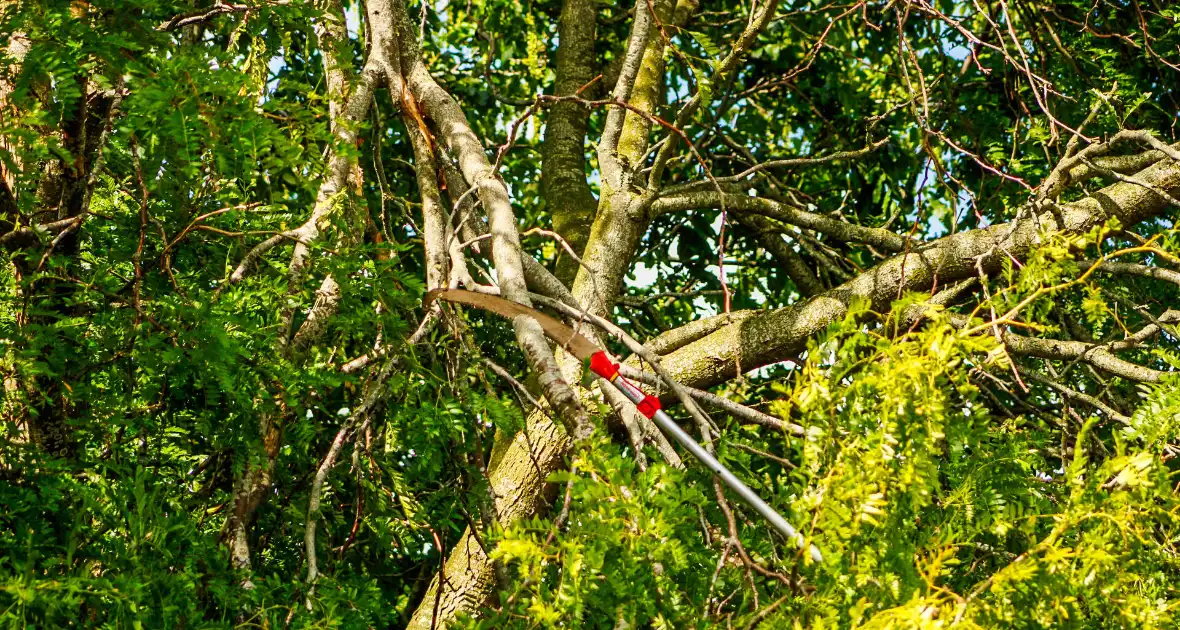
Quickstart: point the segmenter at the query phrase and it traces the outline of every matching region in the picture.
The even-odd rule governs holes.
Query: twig
[[[684,386],[685,391],[695,399],[723,410],[732,415],[742,420],[779,431],[790,433],[794,435],[801,436],[805,434],[805,429],[801,426],[783,421],[777,418],[706,391]],[[620,366],[620,372],[623,376],[641,383],[657,386],[665,382],[660,376],[639,370],[625,364]]]
[[[195,218],[175,237],[168,242],[161,253],[161,257],[165,255],[182,239],[191,231],[197,227],[197,224],[209,218],[234,211],[249,211],[263,205],[262,202],[253,202],[234,206],[226,207],[203,214]]]
[[[572,497],[572,492],[578,470],[576,464],[570,466],[569,476],[570,475],[565,488],[564,497],[561,510],[553,522],[545,543],[547,545],[552,544],[559,530],[569,516]]]
[[[740,183],[755,174],[772,169],[820,165],[833,162],[857,159],[865,156],[888,143],[890,139],[887,137],[874,142],[861,149],[833,153],[828,155],[816,157],[806,157],[771,160],[757,164],[735,175],[720,177],[716,177],[716,182],[721,184]],[[690,192],[708,186],[711,182],[697,182],[670,187],[664,190],[662,196],[670,195],[682,192]]]
[[[538,409],[542,408],[541,403],[534,397],[531,394],[525,386],[515,378],[504,368],[489,359],[485,357],[480,357],[485,366],[501,378],[508,382],[531,404]]]
[[[247,13],[256,9],[270,7],[285,6],[291,3],[287,0],[272,0],[255,5],[241,4],[229,4],[218,1],[210,8],[178,15],[156,27],[156,31],[169,31],[188,26],[205,22],[221,15],[235,13]]]
[[[730,442],[730,446],[734,447],[752,454],[769,459],[783,465],[792,470],[798,466],[787,459],[760,450],[738,442]]]
[[[1033,372],[1025,372],[1025,376],[1032,380],[1047,386],[1055,390],[1067,398],[1078,400],[1087,404],[1101,411],[1111,418],[1125,425],[1131,425],[1131,419],[1115,410],[1105,403],[1092,396],[1061,385],[1047,378]]]

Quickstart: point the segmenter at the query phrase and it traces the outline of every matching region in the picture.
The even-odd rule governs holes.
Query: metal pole
[[[802,548],[806,540],[795,528],[686,433],[659,408],[658,399],[652,398],[619,374],[617,364],[613,363],[607,354],[592,342],[554,318],[514,302],[495,296],[454,289],[436,289],[427,293],[426,303],[430,304],[436,298],[477,306],[510,318],[521,316],[533,317],[542,327],[548,336],[581,359],[589,359],[591,371],[610,382],[646,416],[653,419],[661,429],[672,437],[707,467],[782,534]],[[817,562],[822,562],[822,556],[815,544],[809,547],[810,557]]]
[[[805,538],[786,519],[770,506],[690,436],[661,409],[657,409],[651,417],[664,433],[669,435],[720,478],[722,482],[737,494],[776,529],[789,539],[794,541],[801,549],[805,544]],[[622,394],[637,405],[646,398],[646,394],[620,375],[610,381]],[[811,558],[817,563],[822,562],[822,555],[814,543],[809,550]]]

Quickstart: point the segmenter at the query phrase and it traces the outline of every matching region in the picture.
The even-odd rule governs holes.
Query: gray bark
[[[587,180],[586,135],[590,112],[584,105],[571,101],[559,101],[550,108],[546,120],[542,151],[541,189],[556,232],[562,236],[579,256],[584,250],[597,205]],[[554,94],[558,96],[574,95],[594,78],[597,13],[595,0],[564,0],[558,26],[560,45],[557,52]],[[577,261],[563,252],[558,257],[556,275],[565,284],[571,283],[577,271]]]
[[[985,273],[997,272],[1007,256],[1022,258],[1051,232],[1081,234],[1115,216],[1126,228],[1156,216],[1170,205],[1168,200],[1151,190],[1136,184],[1122,182],[1104,188],[1081,200],[1061,206],[1060,213],[1046,212],[1038,217],[947,236],[890,259],[835,288],[799,304],[749,315],[739,322],[721,328],[664,356],[664,364],[680,382],[693,387],[709,387],[754,369],[791,357],[804,350],[808,339],[844,316],[853,300],[867,300],[875,311],[886,310],[902,292],[926,290],[977,275],[979,268]],[[1180,166],[1168,159],[1140,172],[1137,178],[1173,193],[1180,187]]]

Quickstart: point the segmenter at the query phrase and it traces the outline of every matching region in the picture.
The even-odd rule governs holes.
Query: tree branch
[[[751,230],[756,241],[766,249],[782,267],[801,295],[807,297],[820,293],[824,290],[824,286],[800,254],[794,250],[790,244],[785,241],[780,230],[775,230],[771,221],[762,216],[744,213],[737,213],[736,220]]]
[[[1097,409],[1116,421],[1126,425],[1131,424],[1131,419],[1095,397],[1064,386],[1036,373],[1025,371],[1023,375],[1056,391],[1066,398],[1083,402]]]
[[[867,155],[888,143],[889,138],[885,138],[872,143],[861,149],[839,152],[817,157],[792,158],[773,160],[756,164],[736,175],[721,177],[716,177],[711,181],[704,181],[688,183],[670,187],[663,191],[662,196],[668,196],[677,194],[702,191],[715,187],[715,184],[740,184],[753,175],[769,169],[815,166],[833,162],[858,159]]]
[[[796,355],[804,349],[809,338],[844,316],[853,300],[867,300],[875,311],[886,311],[897,296],[907,291],[929,290],[933,286],[999,270],[1004,259],[1022,257],[1042,242],[1043,231],[1081,234],[1115,216],[1125,228],[1154,217],[1168,207],[1168,201],[1143,186],[1121,182],[1099,190],[1085,199],[1059,207],[1059,212],[947,236],[885,261],[838,287],[796,305],[746,316],[739,322],[721,328],[663,357],[665,366],[683,384],[705,388],[745,372]],[[1168,192],[1180,188],[1180,165],[1169,160],[1150,167],[1137,177]]]
[[[631,33],[621,67],[618,79],[612,91],[612,98],[617,101],[628,101],[638,75],[652,30],[652,17],[649,5],[651,0],[636,0]],[[626,113],[622,108],[613,108],[608,111],[602,135],[598,147],[598,155],[604,180],[614,182],[620,178],[622,172],[616,155]]]
[[[210,8],[198,10],[178,15],[156,27],[157,31],[169,31],[196,24],[202,23],[224,14],[241,13],[247,13],[253,10],[269,7],[285,6],[291,3],[286,0],[273,0],[256,5],[246,4],[231,4],[218,1]]]
[[[899,252],[905,249],[905,238],[887,230],[862,226],[804,210],[778,201],[761,197],[753,197],[731,191],[720,193],[715,190],[669,194],[658,198],[651,207],[652,215],[705,208],[718,208],[722,206],[731,211],[743,211],[781,221],[788,224],[816,231],[841,241],[865,243],[893,252]]]
[[[542,147],[541,190],[553,222],[553,229],[565,239],[579,256],[584,249],[597,206],[586,177],[587,164],[585,146],[590,110],[582,104],[571,100],[560,100],[552,105],[547,116]],[[564,0],[558,22],[559,45],[556,55],[556,75],[553,92],[558,97],[577,95],[594,80],[597,9],[595,0]],[[579,267],[571,257],[559,254],[556,275],[565,283],[571,283]]]
[[[1010,354],[1052,360],[1080,360],[1116,376],[1139,382],[1159,382],[1165,373],[1129,362],[1116,356],[1114,352],[1138,347],[1160,332],[1160,325],[1153,322],[1128,339],[1102,344],[1022,336],[1005,329],[1001,334],[1001,339]],[[1168,310],[1156,320],[1162,324],[1180,322],[1180,311]],[[951,315],[951,324],[962,329],[967,326],[969,320],[964,316]]]
[[[769,0],[757,9],[751,2],[751,15],[746,27],[733,44],[724,59],[711,69],[714,75],[711,79],[716,85],[714,89],[718,93],[725,90],[733,77],[733,72],[760,34],[773,19],[780,0]],[[649,189],[654,191],[660,188],[664,168],[677,147],[679,137],[669,130],[654,160],[648,182]],[[700,107],[707,104],[703,102],[702,93],[699,89],[692,97],[678,112],[674,124],[676,128],[684,127]],[[707,185],[716,186],[713,181]]]
[[[321,227],[338,201],[338,195],[347,191],[347,180],[355,160],[351,153],[339,151],[337,147],[355,146],[357,128],[367,113],[373,94],[381,79],[381,73],[378,66],[370,60],[360,74],[353,91],[344,107],[343,120],[334,125],[333,136],[334,144],[330,150],[324,180],[320,186],[312,213],[305,223],[296,228],[271,237],[252,248],[241,260],[228,279],[229,284],[237,284],[245,278],[259,259],[284,240],[293,240],[307,248],[319,238]],[[306,256],[306,249],[302,256],[293,257],[292,264],[298,269]]]
[[[1133,263],[1110,261],[1103,261],[1098,264],[1097,270],[1106,273],[1131,275],[1168,281],[1180,287],[1180,272],[1169,269]],[[1091,266],[1094,261],[1085,261],[1080,264]]]

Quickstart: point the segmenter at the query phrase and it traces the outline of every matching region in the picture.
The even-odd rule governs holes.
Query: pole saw
[[[510,319],[522,316],[530,317],[538,322],[548,337],[582,361],[587,361],[592,372],[610,383],[624,396],[634,404],[638,412],[650,419],[666,434],[682,446],[782,534],[802,548],[806,545],[804,537],[783,517],[690,436],[662,410],[659,398],[647,394],[619,373],[619,366],[610,359],[606,352],[580,333],[554,318],[533,309],[497,296],[456,289],[435,289],[426,294],[426,306],[438,299],[469,305],[496,313]],[[822,555],[816,545],[809,545],[810,557],[816,562],[822,562]]]

